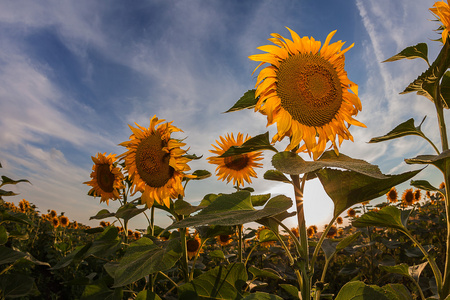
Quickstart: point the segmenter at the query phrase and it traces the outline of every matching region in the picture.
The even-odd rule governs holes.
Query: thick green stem
[[[242,231],[243,225],[239,225],[237,226],[238,228],[238,260],[241,264],[243,260],[242,255],[242,246],[243,242]]]

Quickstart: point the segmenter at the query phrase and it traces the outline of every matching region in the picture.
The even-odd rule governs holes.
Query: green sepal
[[[414,158],[409,159],[405,159],[406,164],[431,164],[435,166],[445,174],[446,174],[446,161],[450,159],[450,150],[446,150],[441,153],[442,154],[436,155],[420,155]]]
[[[363,160],[351,158],[341,153],[338,157],[334,151],[325,151],[317,161],[306,161],[297,154],[289,151],[276,153],[272,158],[272,165],[279,171],[286,174],[297,175],[308,173],[312,173],[324,168],[340,168],[349,170],[375,178],[383,179],[388,177],[382,174],[378,166],[369,163]]]
[[[421,126],[427,117],[425,116],[419,126],[414,126],[414,119],[412,118],[402,123],[397,126],[392,130],[385,135],[383,136],[373,138],[368,142],[371,143],[375,143],[390,140],[401,137],[411,135],[417,135],[422,137],[426,139],[426,137],[422,131],[421,130]]]
[[[399,94],[405,94],[411,92],[415,92],[419,95],[425,96],[426,97],[433,102],[437,99],[436,94],[437,89],[436,88],[439,84],[440,80],[450,65],[450,45],[448,40],[442,48],[438,56],[431,66],[415,80],[402,92]],[[444,103],[444,107],[449,108],[445,102]]]
[[[288,183],[292,183],[283,173],[277,170],[269,170],[264,173],[264,179],[269,180],[283,182]]]
[[[426,43],[420,43],[414,46],[410,46],[406,48],[397,54],[388,59],[382,62],[390,62],[399,60],[404,59],[411,59],[420,58],[424,59],[427,63],[429,66],[428,55],[428,47]]]
[[[225,157],[239,155],[252,152],[264,150],[271,150],[275,152],[279,152],[276,148],[272,146],[269,140],[269,132],[258,135],[249,139],[240,146],[232,146],[219,157],[223,158]]]
[[[183,157],[188,158],[192,160],[197,160],[202,158],[203,156],[204,155],[198,156],[195,154],[186,154],[181,157]]]
[[[342,171],[338,170],[325,168],[316,173],[318,176],[326,192],[334,203],[334,216],[336,217],[349,208],[356,204],[371,200],[384,195],[393,187],[411,178],[422,170],[411,171],[395,175],[383,175],[384,178],[378,178],[351,171]]]
[[[224,113],[242,110],[245,109],[249,109],[254,108],[258,100],[259,99],[255,98],[255,95],[256,89],[246,91],[243,96],[229,109]]]

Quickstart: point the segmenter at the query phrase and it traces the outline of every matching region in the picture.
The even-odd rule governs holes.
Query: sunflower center
[[[230,239],[230,235],[220,235],[219,238],[221,242],[225,243],[229,241]]]
[[[229,156],[224,158],[224,163],[227,168],[237,171],[239,171],[243,169],[248,165],[249,157],[246,155],[236,155],[234,156]]]
[[[188,252],[196,252],[199,248],[200,244],[198,240],[194,239],[192,239],[187,241],[186,246]]]
[[[159,134],[154,133],[141,141],[136,150],[136,166],[139,175],[144,182],[151,187],[156,188],[162,187],[173,177],[174,169],[169,164],[170,154],[162,150],[164,146],[164,143]]]
[[[115,178],[114,174],[111,172],[109,164],[101,164],[97,166],[97,172],[98,176],[97,177],[97,181],[99,186],[104,192],[109,193],[113,192],[114,188],[113,186]]]
[[[291,56],[282,62],[279,67],[277,73],[277,94],[281,101],[281,106],[291,115],[293,119],[304,125],[314,127],[320,127],[328,123],[335,117],[339,110],[342,102],[342,89],[338,74],[332,64],[319,55],[305,54],[299,54]]]

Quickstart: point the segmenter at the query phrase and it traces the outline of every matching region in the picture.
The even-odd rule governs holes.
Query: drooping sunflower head
[[[192,257],[196,256],[199,251],[202,252],[201,245],[201,240],[197,234],[196,234],[191,238],[190,238],[186,241],[186,245],[187,253],[189,259],[192,259]]]
[[[109,204],[109,199],[116,200],[121,198],[119,190],[125,188],[123,183],[124,177],[120,168],[116,166],[116,156],[115,154],[97,153],[97,155],[92,157],[94,164],[92,168],[93,172],[90,174],[91,180],[83,183],[93,187],[88,193],[96,197],[101,197],[100,201]]]
[[[248,183],[252,182],[250,177],[257,177],[254,167],[262,167],[262,164],[256,162],[263,159],[262,152],[258,151],[242,154],[224,157],[219,157],[233,146],[240,146],[251,137],[247,135],[244,139],[244,135],[238,132],[236,140],[232,132],[224,137],[220,136],[220,141],[216,140],[217,146],[213,144],[214,150],[208,150],[212,153],[218,155],[207,158],[209,163],[217,165],[216,172],[219,180],[230,182],[233,179],[233,185],[244,186],[244,180]]]
[[[390,203],[396,203],[398,200],[398,193],[395,187],[392,187],[388,193],[386,194],[387,198]]]
[[[232,235],[221,234],[223,235],[218,235],[216,238],[217,242],[223,247],[229,245],[233,240]]]
[[[445,43],[449,35],[450,19],[450,8],[447,0],[447,4],[443,1],[439,1],[434,3],[433,7],[429,9],[437,18],[442,24],[441,28],[442,30],[442,40],[445,45]]]
[[[187,164],[191,159],[185,156],[187,150],[180,149],[186,144],[178,140],[171,138],[171,132],[182,131],[171,124],[172,122],[160,124],[166,120],[159,120],[155,115],[150,121],[150,128],[145,128],[135,123],[137,127],[129,126],[133,133],[130,137],[130,140],[122,143],[119,145],[126,147],[128,151],[119,156],[125,160],[125,168],[132,183],[131,189],[131,193],[142,192],[141,201],[149,207],[151,207],[155,201],[160,204],[170,207],[170,200],[176,198],[180,195],[184,195],[184,189],[182,183],[183,177],[194,177],[183,172],[191,170]]]
[[[257,48],[268,53],[252,55],[249,59],[261,62],[255,70],[265,63],[270,64],[259,72],[257,79],[255,96],[259,98],[254,109],[267,116],[268,122],[267,126],[277,122],[277,133],[273,138],[273,142],[280,141],[286,136],[290,138],[290,143],[285,150],[289,151],[298,147],[298,152],[302,151],[307,152],[316,159],[325,151],[326,145],[330,140],[336,153],[343,140],[354,140],[348,129],[350,125],[366,126],[353,118],[362,108],[358,93],[358,86],[350,81],[344,68],[345,62],[344,55],[354,44],[341,51],[344,42],[340,41],[330,44],[330,40],[336,31],[330,32],[321,48],[321,42],[309,37],[300,38],[298,34],[288,28],[292,37],[292,41],[274,32],[269,40],[276,45],[267,45]]]

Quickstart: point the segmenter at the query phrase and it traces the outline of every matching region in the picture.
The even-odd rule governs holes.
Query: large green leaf
[[[247,273],[244,264],[240,263],[235,263],[224,266],[220,266],[208,271],[194,279],[192,282],[184,284],[178,288],[180,300],[196,299],[197,297],[203,299],[205,298],[210,299],[238,299],[247,280]]]
[[[424,134],[421,130],[421,126],[423,123],[426,117],[425,117],[420,124],[416,127],[414,124],[414,119],[412,118],[402,123],[397,126],[392,130],[385,135],[383,136],[373,138],[368,142],[371,143],[375,143],[393,139],[409,135],[417,135],[426,138]]]
[[[37,296],[39,293],[36,288],[33,278],[22,274],[18,274],[12,273],[14,274],[3,274],[0,279],[0,290],[3,297],[8,298],[15,298],[24,297],[28,295],[33,295]]]
[[[440,190],[432,185],[426,180],[411,180],[410,183],[410,185],[423,190],[430,191],[440,191]]]
[[[123,288],[110,289],[108,286],[110,278],[104,277],[90,284],[86,285],[80,300],[100,300],[98,299],[107,300],[119,300],[123,299]]]
[[[254,89],[246,91],[243,96],[229,109],[225,112],[225,113],[247,109],[254,108],[258,100],[255,97],[255,89]]]
[[[446,161],[450,159],[450,150],[446,150],[441,153],[442,154],[436,155],[420,155],[414,158],[409,159],[405,159],[406,164],[431,164],[435,166],[445,174],[446,165]]]
[[[275,154],[272,158],[272,164],[280,172],[292,175],[296,175],[314,172],[326,167],[331,168],[340,168],[350,170],[376,178],[386,178],[386,176],[382,174],[378,166],[369,163],[363,160],[358,159],[354,159],[343,154],[336,155],[334,151],[330,151],[324,152],[320,158],[316,161],[305,161],[296,153],[286,151]]]
[[[19,223],[27,225],[32,225],[32,223],[28,216],[24,213],[20,212],[6,211],[0,211],[0,222],[12,222]]]
[[[9,235],[5,227],[1,225],[0,226],[0,245],[4,245],[8,240],[8,237]]]
[[[15,185],[15,184],[23,182],[27,182],[31,184],[29,181],[30,180],[22,179],[18,180],[14,180],[6,176],[1,176],[2,180],[2,184],[1,182],[0,187],[7,184],[11,184]]]
[[[115,215],[117,218],[121,218],[127,221],[129,220],[135,216],[147,210],[147,207],[141,208],[137,208],[135,204],[131,203],[127,203],[120,207],[115,214]]]
[[[160,246],[155,245],[150,239],[144,237],[132,243],[131,243],[115,272],[114,280],[114,287],[118,287],[133,283],[147,275],[160,271],[165,271],[174,266],[182,254],[181,244],[179,239],[173,239],[166,242]]]
[[[263,178],[267,180],[278,181],[288,183],[292,183],[283,173],[277,170],[269,170],[264,173]]]
[[[411,59],[420,58],[424,59],[427,63],[429,66],[428,55],[428,48],[426,43],[420,43],[414,46],[410,46],[406,48],[397,54],[388,59],[382,62],[390,62],[399,60],[404,59]]]
[[[342,287],[337,296],[334,300],[398,300],[395,293],[394,293],[389,289],[384,289],[381,287],[374,285],[367,285],[363,282],[359,281],[352,281],[347,283]]]
[[[267,268],[263,269],[259,269],[253,266],[252,266],[248,268],[248,270],[254,277],[254,278],[258,277],[261,278],[265,278],[278,279],[282,280],[282,278],[278,273],[278,272],[272,269]]]
[[[69,254],[64,257],[59,261],[58,260],[57,264],[53,267],[50,269],[55,270],[63,268],[67,266],[73,262],[78,262],[82,260],[84,258],[92,243],[91,242],[84,245],[81,245],[77,247]]]
[[[15,261],[26,256],[26,253],[20,251],[14,250],[8,247],[2,246],[0,246],[0,265],[3,264],[16,262]]]
[[[98,212],[95,216],[91,216],[90,219],[90,220],[95,219],[102,219],[110,217],[115,216],[115,213],[111,212],[110,213],[107,209],[103,209],[99,211]]]
[[[209,214],[226,211],[235,210],[254,210],[251,199],[251,194],[247,191],[239,191],[232,194],[223,194],[218,196],[213,202],[198,213],[198,215]]]
[[[155,293],[149,290],[143,290],[139,292],[134,300],[161,300],[161,298]]]
[[[356,204],[371,200],[384,195],[389,191],[391,187],[395,186],[411,178],[422,170],[419,170],[407,172],[396,175],[382,175],[386,177],[382,179],[351,171],[343,171],[325,168],[317,172],[319,179],[324,187],[325,191],[334,203],[334,216],[338,216],[347,209]]]
[[[440,80],[449,67],[450,65],[450,45],[447,41],[442,48],[438,56],[431,66],[407,87],[401,94],[412,92],[416,92],[418,94],[426,97],[433,102],[436,98],[436,88],[439,84]],[[444,102],[446,108],[449,108],[447,104]]]
[[[265,207],[260,210],[250,209],[250,207],[247,209],[229,210],[215,210],[204,213],[206,208],[196,215],[185,219],[173,224],[167,228],[167,230],[186,227],[195,227],[205,225],[222,225],[227,226],[238,225],[256,221],[260,219],[279,214],[289,209],[292,205],[292,200],[284,195],[279,195],[269,200]],[[210,206],[219,201],[218,197]]]
[[[282,300],[284,299],[274,294],[270,294],[262,292],[257,292],[255,293],[251,293],[243,298],[241,299],[244,300]]]
[[[194,206],[187,202],[181,199],[179,199],[175,201],[174,206],[174,210],[177,214],[184,215],[189,215],[205,207],[206,206]]]
[[[409,216],[411,212],[410,210],[401,210],[394,206],[387,206],[378,211],[371,211],[366,213],[358,218],[352,221],[352,225],[356,227],[365,227],[370,226],[381,227],[385,227],[397,229],[402,231],[406,231],[406,223]]]
[[[225,157],[239,155],[252,152],[264,150],[271,150],[275,152],[279,152],[276,148],[272,146],[269,140],[269,134],[267,131],[265,134],[261,134],[251,138],[245,142],[240,146],[232,146],[219,157]]]
[[[110,226],[105,228],[105,230],[96,238],[87,252],[86,257],[90,255],[98,255],[103,257],[108,255],[117,249],[121,242],[120,238],[118,236],[118,229],[114,226]]]
[[[384,286],[383,287],[383,288],[386,292],[390,294],[394,294],[396,298],[394,299],[399,300],[409,300],[413,299],[411,294],[407,288],[404,285],[400,284],[388,284]]]
[[[258,206],[262,206],[267,203],[271,196],[270,192],[269,194],[257,195],[252,195],[251,198],[251,202],[253,207]]]

